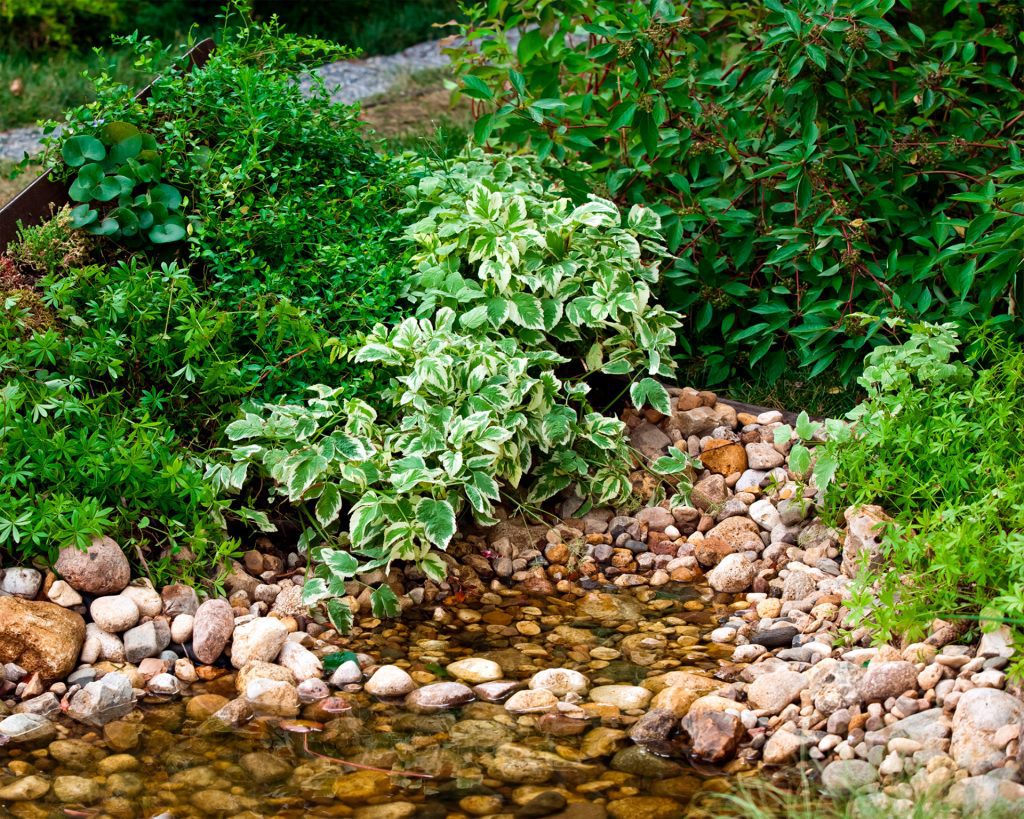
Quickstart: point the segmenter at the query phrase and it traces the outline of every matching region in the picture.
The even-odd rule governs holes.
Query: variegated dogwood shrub
[[[630,375],[633,402],[669,412],[668,394],[654,377],[670,375],[677,316],[652,303],[650,286],[658,279],[657,216],[637,207],[624,218],[613,204],[599,198],[575,207],[557,190],[545,188],[535,160],[475,155],[445,167],[426,168],[418,184],[409,189],[407,242],[412,246],[414,316],[393,327],[377,326],[350,357],[379,367],[391,382],[375,402],[342,398],[342,387],[318,385],[307,402],[252,405],[227,430],[233,463],[212,468],[211,477],[225,488],[240,489],[253,470],[272,481],[271,493],[299,508],[306,522],[300,545],[311,552],[313,569],[304,586],[304,601],[312,606],[325,601],[333,624],[345,629],[352,614],[339,600],[355,575],[386,567],[396,560],[414,562],[431,580],[444,580],[448,567],[441,555],[453,538],[459,516],[466,512],[483,525],[495,523],[495,504],[504,497],[534,506],[567,489],[591,503],[620,503],[630,496],[632,459],[620,420],[594,410],[588,400],[590,374]],[[398,600],[383,584],[371,595],[375,616],[395,614]]]

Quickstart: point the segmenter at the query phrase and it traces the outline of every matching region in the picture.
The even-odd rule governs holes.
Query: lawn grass
[[[472,123],[472,118],[468,103],[464,100],[452,108],[450,102],[450,91],[446,84],[452,77],[450,70],[435,68],[410,73],[399,78],[387,92],[370,98],[361,103],[361,118],[374,132],[377,137],[385,141],[389,150],[416,149],[422,147],[423,140],[441,139],[457,141],[461,145],[465,143],[466,134]]]
[[[141,89],[150,79],[134,69],[131,56],[127,51],[106,49],[101,56],[93,51],[80,52],[46,53],[35,55],[14,51],[0,51],[0,130],[8,130],[19,126],[35,124],[38,120],[63,118],[63,111],[94,99],[92,82],[84,76],[86,72],[93,74],[106,69],[113,62],[112,78]]]
[[[0,207],[2,207],[21,191],[31,183],[42,170],[40,165],[30,165],[26,167],[23,173],[12,179],[11,177],[19,163],[6,160],[0,160]]]

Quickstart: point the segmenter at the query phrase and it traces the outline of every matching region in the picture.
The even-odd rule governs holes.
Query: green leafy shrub
[[[398,560],[414,561],[432,580],[443,581],[448,568],[435,550],[445,550],[455,533],[457,516],[467,507],[481,524],[495,524],[492,512],[503,491],[527,488],[530,502],[538,502],[571,485],[581,495],[602,503],[622,499],[630,493],[622,422],[588,410],[585,384],[562,382],[551,367],[566,360],[552,353],[523,352],[513,340],[458,333],[455,311],[441,307],[434,321],[408,318],[394,329],[378,328],[356,354],[358,360],[375,362],[395,377],[381,398],[390,412],[382,419],[370,405],[360,400],[338,401],[339,390],[318,386],[318,396],[303,405],[277,405],[250,412],[227,428],[229,438],[247,443],[232,453],[243,463],[257,463],[290,502],[310,504],[303,546],[332,541],[345,501],[352,504],[348,527],[350,551],[332,550],[305,587],[304,598],[310,606],[327,597],[342,596],[344,580]],[[224,486],[240,487],[239,475],[226,465],[217,474]]]
[[[93,303],[82,318],[51,289],[39,296],[27,288],[5,295],[0,323],[0,549],[24,561],[40,556],[53,559],[58,548],[71,542],[85,547],[95,535],[105,534],[133,544],[151,556],[150,568],[159,577],[184,576],[202,580],[204,572],[234,547],[225,535],[222,515],[227,504],[203,478],[204,465],[159,414],[160,390],[147,391],[136,381],[136,391],[122,389],[141,374],[132,367],[150,350],[153,337],[132,324],[137,304]],[[122,326],[91,323],[109,309],[122,311]],[[62,278],[59,286],[66,301],[73,286]],[[116,299],[115,287],[105,291],[98,287],[94,294]],[[180,563],[173,559],[180,551],[193,559]],[[173,295],[166,296],[163,306],[173,301]],[[147,296],[160,296],[157,288]]]
[[[588,370],[624,376],[641,368],[653,374],[669,375],[677,318],[652,302],[651,285],[657,282],[662,247],[646,237],[658,238],[661,223],[651,210],[637,206],[630,211],[625,225],[615,204],[595,197],[576,207],[561,193],[544,188],[542,172],[535,161],[524,157],[488,157],[477,151],[463,160],[440,165],[406,190],[410,202],[401,212],[414,222],[405,232],[415,251],[410,260],[415,272],[410,296],[420,315],[432,315],[440,306],[460,311],[458,324],[467,330],[514,337],[525,347],[557,348],[585,360]]]
[[[300,508],[308,523],[301,544],[320,553],[321,562],[304,589],[308,604],[341,596],[347,579],[398,560],[414,561],[431,579],[442,580],[448,568],[440,555],[455,534],[457,518],[466,510],[481,524],[494,523],[493,506],[502,497],[534,507],[565,489],[595,503],[623,502],[629,495],[631,461],[621,421],[595,411],[588,402],[588,375],[630,373],[635,398],[669,410],[666,389],[645,374],[670,373],[668,350],[678,318],[649,302],[662,248],[652,241],[639,242],[637,234],[657,235],[657,218],[636,207],[625,220],[612,204],[596,198],[575,209],[560,192],[528,181],[535,172],[535,162],[473,155],[462,161],[439,163],[409,189],[408,216],[421,216],[406,232],[416,270],[410,294],[419,314],[391,329],[379,325],[352,355],[355,361],[377,366],[390,380],[374,406],[360,400],[341,401],[341,388],[316,386],[316,397],[303,404],[254,405],[226,429],[229,438],[243,444],[232,451],[233,462],[210,471],[222,489],[241,489],[252,465],[273,482],[274,492]],[[340,628],[345,624],[343,607],[334,602],[327,611]],[[345,504],[352,506],[346,527],[341,518]]]
[[[555,163],[572,191],[604,191],[619,204],[646,203],[660,215],[674,264],[666,269],[665,303],[689,315],[681,349],[710,381],[722,381],[736,368],[778,377],[792,352],[816,374],[829,369],[851,380],[865,352],[884,338],[882,322],[864,329],[851,313],[970,322],[992,317],[1017,322],[1021,300],[1021,206],[1004,200],[1022,169],[1019,149],[1024,101],[1017,64],[1023,20],[1021,8],[998,2],[912,3],[908,0],[761,0],[752,4],[707,0],[684,4],[577,0],[557,3],[516,0],[470,9],[465,43],[450,50],[462,80],[461,93],[475,101],[477,139],[516,149],[528,147]],[[513,49],[507,36],[515,30],[522,35]]]
[[[150,99],[139,103],[124,86],[98,78],[98,101],[70,112],[68,126],[54,144],[76,161],[98,118],[154,135],[160,150],[160,184],[132,209],[136,213],[178,204],[170,189],[185,196],[179,210],[188,222],[185,253],[210,306],[233,322],[234,344],[230,359],[247,358],[239,374],[246,388],[264,395],[301,394],[307,384],[322,381],[350,384],[350,394],[376,390],[374,371],[326,353],[325,344],[336,337],[344,348],[358,345],[358,335],[379,322],[390,320],[404,287],[403,259],[394,244],[402,226],[397,211],[406,169],[401,161],[377,154],[358,123],[354,108],[332,104],[324,87],[315,81],[305,94],[295,78],[319,63],[351,54],[327,42],[285,34],[275,22],[261,27],[236,16],[241,28],[225,28],[225,38],[204,67],[191,70],[179,59],[154,82]],[[150,42],[129,36],[123,42],[137,49],[139,65],[154,67],[168,58]],[[89,190],[108,185],[104,179]]]
[[[912,639],[923,634],[934,617],[976,617],[985,610],[1019,624],[1024,613],[1024,497],[1019,467],[1024,451],[1020,420],[1024,405],[1024,353],[1002,336],[973,334],[968,345],[962,345],[952,325],[905,325],[909,337],[900,345],[879,347],[869,355],[860,383],[869,397],[851,414],[852,432],[834,434],[826,449],[837,470],[828,498],[837,520],[848,504],[878,503],[894,517],[883,538],[882,570],[877,574],[866,569],[858,578],[857,594],[851,606],[855,615],[876,627],[879,640],[904,632]]]

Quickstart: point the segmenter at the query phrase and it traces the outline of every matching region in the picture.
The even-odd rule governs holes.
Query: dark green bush
[[[1024,9],[1014,3],[950,1],[944,4],[889,0],[759,0],[754,3],[704,0],[685,4],[578,0],[556,3],[517,0],[472,12],[467,47],[454,50],[464,94],[476,102],[476,138],[516,149],[526,145],[555,161],[568,184],[578,191],[605,190],[620,203],[648,202],[661,216],[676,263],[667,273],[666,305],[689,313],[682,351],[709,381],[721,381],[736,369],[778,377],[792,351],[815,374],[831,369],[849,380],[884,325],[863,328],[848,318],[855,311],[967,323],[993,316],[1016,322],[1020,306],[1021,209],[1002,200],[1021,165],[1018,144],[1024,130],[1024,102],[1018,65]],[[522,32],[517,48],[509,48],[506,33]]]

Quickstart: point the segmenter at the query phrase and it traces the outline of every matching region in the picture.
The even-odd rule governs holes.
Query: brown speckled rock
[[[58,574],[75,590],[97,595],[110,595],[119,593],[127,586],[131,578],[129,563],[118,544],[108,537],[94,538],[87,550],[81,550],[74,546],[66,546],[61,549],[54,567]]]
[[[212,599],[206,601],[198,607],[194,616],[192,641],[195,658],[201,663],[211,664],[220,656],[232,634],[234,626],[234,615],[230,604],[222,599]]]
[[[38,673],[46,683],[61,679],[73,670],[83,644],[85,635],[85,622],[79,614],[48,602],[27,601],[14,597],[1,597],[0,602],[0,663],[16,663],[31,674]]]

